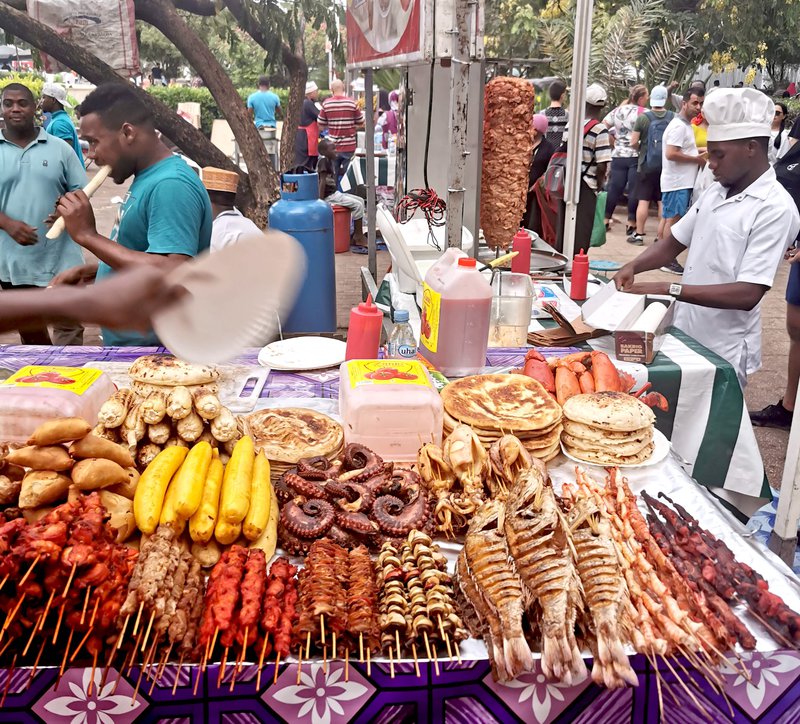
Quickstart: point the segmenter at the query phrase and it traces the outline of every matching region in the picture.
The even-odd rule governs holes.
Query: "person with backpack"
[[[662,144],[664,132],[675,114],[665,108],[668,98],[668,91],[662,84],[652,89],[650,95],[650,109],[637,117],[630,139],[630,147],[638,152],[638,165],[634,193],[637,204],[636,211],[636,228],[627,238],[628,243],[639,246],[644,245],[645,227],[651,202],[657,202],[659,222],[655,239],[663,238],[664,221],[662,215],[660,178],[662,167]]]

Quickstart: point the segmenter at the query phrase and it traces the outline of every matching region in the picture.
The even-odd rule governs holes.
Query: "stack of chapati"
[[[142,355],[131,365],[128,373],[132,381],[131,388],[135,393],[142,397],[146,397],[153,392],[160,391],[168,393],[172,387],[183,386],[193,391],[200,386],[206,391],[214,394],[218,393],[219,369],[212,365],[207,365],[187,363],[170,354]]]
[[[506,433],[518,437],[532,456],[548,462],[560,452],[561,410],[558,404],[539,382],[527,376],[516,374],[487,374],[470,376],[451,382],[440,392],[444,408],[444,431],[447,436],[457,424],[464,423],[470,426],[485,446],[489,447]]]
[[[245,431],[253,438],[256,451],[263,451],[271,463],[271,476],[274,483],[285,471],[295,466],[300,459],[322,456],[332,460],[341,457],[344,447],[344,432],[342,426],[327,415],[305,408],[264,409],[245,417]]]
[[[638,464],[649,459],[653,452],[653,428],[655,416],[651,409],[632,395],[619,392],[597,392],[576,395],[567,400],[563,406],[564,418],[562,440],[565,450],[575,458],[592,463],[607,465]]]

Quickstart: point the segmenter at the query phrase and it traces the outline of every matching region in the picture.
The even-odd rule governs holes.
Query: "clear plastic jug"
[[[433,366],[446,376],[458,377],[479,373],[486,364],[492,297],[492,289],[487,279],[478,271],[475,260],[456,249],[449,249],[427,273],[423,287],[423,298],[420,343],[419,351]]]
[[[492,283],[493,293],[489,343],[489,347],[524,347],[527,343],[527,336],[532,312],[533,292],[530,274],[514,273],[497,273]]]

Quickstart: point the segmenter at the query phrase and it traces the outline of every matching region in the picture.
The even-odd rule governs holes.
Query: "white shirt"
[[[781,141],[777,150],[774,145],[774,141],[777,135],[778,131],[771,131],[768,149],[768,161],[773,165],[786,154],[790,147],[789,138],[789,133],[785,128],[782,133]]]
[[[698,156],[698,152],[691,124],[678,114],[670,122],[664,132],[662,143],[662,170],[660,179],[661,191],[666,192],[693,188],[699,166],[695,163],[680,161],[671,161],[666,157],[667,146],[677,146],[685,155]]]
[[[210,247],[210,251],[214,252],[238,241],[242,236],[263,233],[252,220],[242,215],[238,209],[234,208],[233,210],[222,212],[213,220]]]
[[[672,236],[689,249],[682,284],[701,285],[747,282],[771,287],[778,267],[786,250],[800,232],[800,216],[791,197],[776,179],[775,171],[771,167],[739,195],[726,198],[727,189],[715,181],[701,196],[684,217],[671,228]],[[743,388],[746,383],[746,376],[760,368],[760,304],[750,311],[719,309],[679,302],[676,307],[674,322],[676,326],[728,361],[736,371]]]

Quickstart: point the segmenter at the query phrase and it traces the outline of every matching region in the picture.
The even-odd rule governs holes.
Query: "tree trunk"
[[[248,215],[260,226],[265,226],[267,210],[272,202],[278,197],[279,187],[278,177],[270,162],[262,141],[246,107],[227,74],[208,47],[183,20],[168,0],[137,0],[136,6],[138,18],[156,27],[171,41],[193,67],[202,70],[202,77],[219,107],[226,116],[247,165],[251,188],[255,205],[249,209]]]
[[[296,130],[299,126],[301,113],[305,94],[305,86],[308,75],[307,65],[302,54],[292,54],[287,45],[283,47],[283,61],[289,71],[290,82],[288,102],[285,117],[283,135],[281,146],[281,167],[284,171],[295,166],[295,160],[294,145]]]
[[[79,73],[91,82],[98,85],[107,82],[116,82],[134,88],[140,98],[153,114],[157,128],[172,140],[184,153],[201,166],[212,165],[232,170],[237,170],[228,158],[207,139],[203,133],[181,118],[171,109],[146,92],[134,86],[105,63],[79,46],[66,40],[49,28],[0,0],[0,27],[34,47],[47,50],[47,53],[63,64]]]

